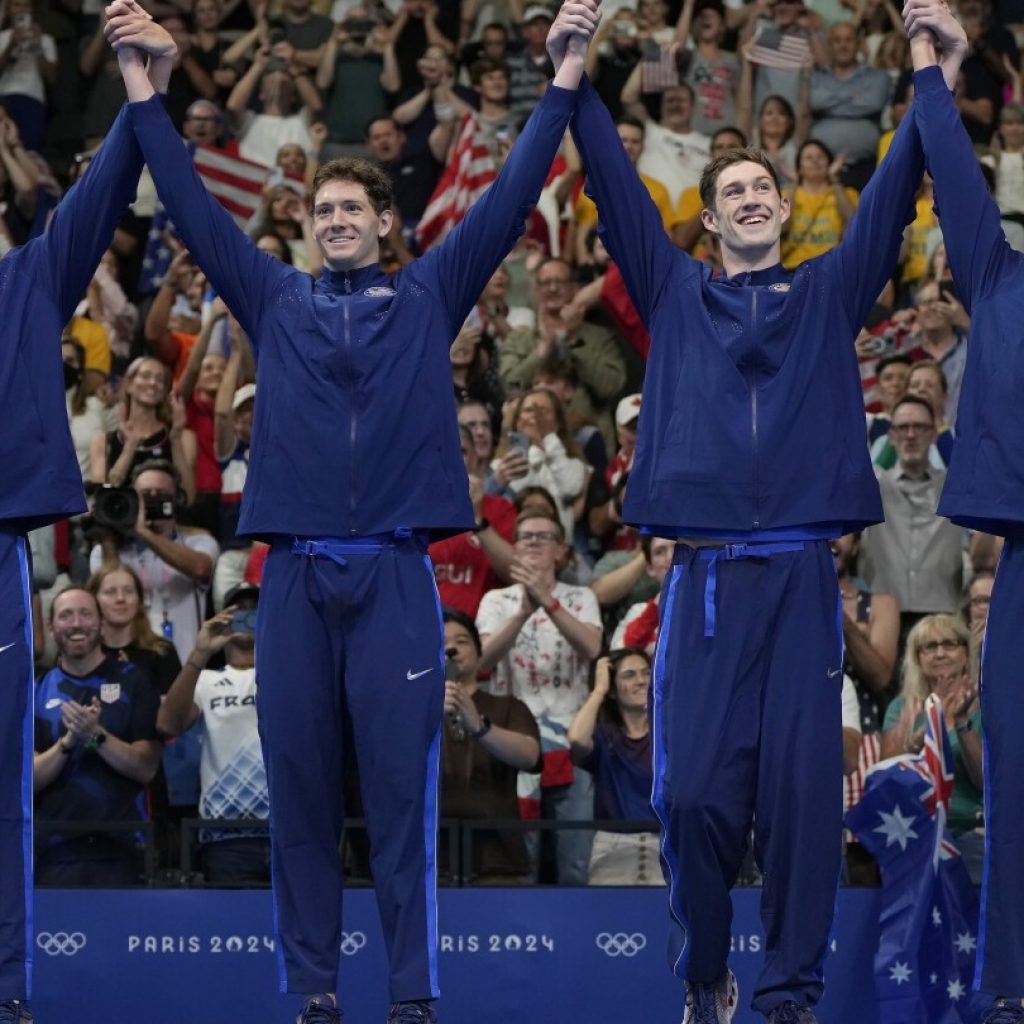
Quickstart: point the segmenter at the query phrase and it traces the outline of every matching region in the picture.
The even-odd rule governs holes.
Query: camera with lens
[[[96,525],[124,534],[132,533],[137,521],[141,501],[147,521],[174,519],[175,513],[175,503],[173,499],[162,495],[146,495],[142,500],[133,488],[117,487],[102,484],[91,491],[94,499],[93,510],[93,519]]]

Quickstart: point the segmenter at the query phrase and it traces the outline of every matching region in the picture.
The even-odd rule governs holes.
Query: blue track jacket
[[[390,277],[376,265],[349,272],[323,271],[319,281],[259,251],[205,189],[159,100],[129,105],[132,122],[165,206],[194,256],[252,341],[258,362],[255,422],[239,535],[339,537],[387,533],[401,527],[430,530],[435,536],[461,532],[474,525],[454,406],[449,347],[489,279],[519,237],[529,211],[536,202],[572,112],[577,93],[551,86],[533,113],[497,179],[444,243]]]
[[[854,339],[896,263],[904,226],[914,217],[914,196],[922,176],[923,158],[912,111],[904,118],[887,156],[862,195],[858,209],[839,247],[787,273],[780,265],[734,278],[712,278],[709,270],[671,244],[654,205],[625,154],[607,110],[589,83],[583,82],[572,132],[584,159],[588,191],[597,203],[604,241],[652,338],[635,457],[623,513],[627,521],[667,537],[702,534],[728,539],[837,534],[858,530],[883,518],[879,492],[865,442],[864,407]]]
[[[11,251],[0,263],[0,412],[5,420],[0,430],[0,464],[3,468],[3,482],[0,486],[0,526],[28,530],[86,511],[80,471],[65,412],[65,396],[59,340],[64,326],[70,320],[128,203],[134,198],[143,160],[123,108],[86,173],[62,200],[44,234]]]
[[[917,117],[934,181],[936,207],[947,244],[947,255],[961,300],[971,317],[971,335],[957,419],[957,436],[938,511],[956,523],[992,534],[1020,534],[1024,519],[1024,417],[1020,413],[1024,390],[1024,255],[1012,249],[1005,241],[998,208],[983,178],[973,148],[960,123],[960,117],[938,67],[929,67],[914,74]]]

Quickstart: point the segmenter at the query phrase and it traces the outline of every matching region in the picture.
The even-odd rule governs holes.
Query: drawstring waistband
[[[348,563],[344,555],[353,555],[375,553],[403,541],[413,539],[425,546],[428,541],[426,535],[405,527],[398,527],[393,532],[347,538],[329,538],[305,539],[294,537],[291,546],[291,554],[327,558],[344,568]]]
[[[713,547],[704,547],[697,549],[697,556],[708,563],[706,582],[704,592],[704,637],[711,637],[715,636],[715,625],[716,617],[715,602],[717,582],[717,564],[721,561],[756,559],[765,559],[775,554],[790,553],[803,550],[806,545],[802,541],[791,541],[793,542],[737,543]]]

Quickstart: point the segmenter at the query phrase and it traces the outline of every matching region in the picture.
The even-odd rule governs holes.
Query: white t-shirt
[[[16,51],[12,61],[0,77],[0,95],[20,95],[29,97],[46,104],[45,84],[39,69],[35,53],[22,50],[20,53]],[[40,48],[43,58],[49,62],[56,62],[57,52],[54,40],[50,35],[42,34],[40,40]],[[0,34],[0,52],[6,51],[13,32],[9,29],[4,29]]]
[[[653,121],[647,121],[644,148],[637,165],[638,171],[663,183],[669,192],[673,207],[677,206],[682,192],[688,188],[698,186],[702,171],[709,158],[710,139],[700,132],[678,133],[665,128]]]
[[[269,794],[257,723],[256,700],[256,674],[254,668],[242,669],[227,667],[222,670],[205,670],[200,673],[193,700],[200,713],[203,727],[200,767],[200,816],[206,818],[225,818],[248,817],[266,819],[269,814]],[[239,837],[245,833],[232,830],[223,837]]]
[[[589,660],[580,655],[542,609],[538,609],[524,625],[507,655],[495,666],[489,689],[492,694],[515,696],[524,702],[540,723],[547,721],[567,728],[589,693]],[[521,603],[522,587],[517,585],[490,591],[483,596],[477,615],[476,624],[481,635],[495,634],[507,620],[517,614]],[[602,627],[598,600],[589,588],[557,582],[552,593],[565,609],[582,623]]]
[[[278,149],[287,144],[297,144],[307,151],[311,148],[308,116],[304,110],[286,117],[246,112],[239,135],[239,154],[244,158],[269,167],[274,165]]]
[[[207,587],[195,583],[187,576],[161,560],[152,550],[136,541],[131,541],[119,550],[120,561],[136,571],[142,581],[150,624],[158,636],[168,636],[163,626],[166,620],[173,635],[169,636],[183,664],[193,650],[205,613]],[[176,535],[175,540],[193,550],[208,554],[215,564],[220,550],[217,541],[207,533]],[[90,572],[96,572],[102,564],[102,548],[97,544],[90,553]]]
[[[86,398],[85,409],[81,414],[72,415],[71,410],[72,391],[66,393],[66,403],[72,439],[83,480],[91,480],[91,455],[90,448],[92,437],[97,433],[105,433],[109,428],[104,417],[104,405],[95,395],[90,395]]]
[[[842,699],[842,727],[861,732],[861,723],[859,702],[854,684],[849,674],[844,674],[841,701]]]

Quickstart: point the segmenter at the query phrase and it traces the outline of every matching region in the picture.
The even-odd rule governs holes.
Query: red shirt
[[[214,492],[220,494],[222,487],[221,470],[214,453],[214,404],[195,391],[186,406],[186,421],[188,428],[195,433],[197,440],[197,453],[195,475],[195,484],[197,492]]]
[[[466,532],[430,545],[428,551],[434,565],[435,578],[442,604],[460,611],[475,619],[481,599],[488,590],[505,585],[494,572],[475,532]],[[484,495],[482,502],[482,516],[507,542],[513,543],[516,515],[515,505],[499,496]]]

